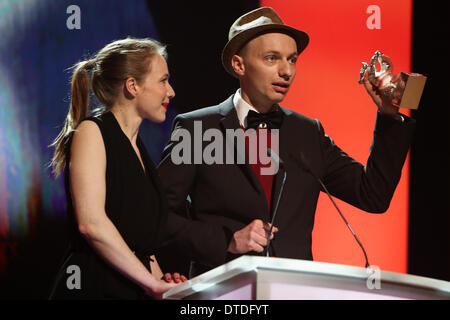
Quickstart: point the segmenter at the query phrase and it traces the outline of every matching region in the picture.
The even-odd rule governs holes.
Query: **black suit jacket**
[[[370,155],[365,167],[350,157],[334,144],[333,140],[325,134],[320,122],[282,107],[284,118],[280,130],[279,153],[287,173],[287,177],[274,224],[280,229],[271,243],[271,252],[273,256],[312,260],[311,240],[316,207],[321,186],[314,177],[299,164],[300,154],[307,160],[309,169],[322,179],[332,195],[365,211],[376,213],[381,213],[387,210],[401,175],[401,171],[412,139],[415,120],[406,117],[404,123],[378,113]],[[169,219],[171,235],[180,234],[174,243],[198,265],[194,275],[224,263],[235,256],[225,253],[232,234],[257,218],[269,222],[271,217],[262,187],[249,164],[187,164],[175,165],[171,159],[171,152],[177,142],[170,141],[164,151],[161,163],[158,168],[172,213],[186,217],[186,198],[190,198],[190,218]],[[211,127],[223,130],[240,128],[232,96],[223,103],[177,116],[174,121],[173,132],[183,127],[194,136],[194,121],[201,121],[203,132]],[[280,190],[283,173],[281,168],[274,180],[272,192],[272,205]],[[193,227],[190,219],[198,224]],[[210,143],[204,142],[203,147]]]

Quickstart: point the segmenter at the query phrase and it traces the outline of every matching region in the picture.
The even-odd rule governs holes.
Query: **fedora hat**
[[[226,71],[236,78],[237,76],[232,68],[231,61],[232,57],[236,54],[251,40],[259,35],[271,32],[278,32],[285,33],[292,37],[297,42],[297,51],[299,54],[305,49],[309,42],[309,36],[304,32],[286,25],[272,8],[268,7],[262,7],[247,13],[237,19],[230,28],[228,36],[228,41],[222,52],[222,63]]]

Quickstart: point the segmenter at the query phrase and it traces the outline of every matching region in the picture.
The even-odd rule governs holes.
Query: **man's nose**
[[[279,76],[286,80],[286,81],[290,79],[292,77],[293,73],[291,66],[288,61],[283,61],[280,63],[279,72]]]

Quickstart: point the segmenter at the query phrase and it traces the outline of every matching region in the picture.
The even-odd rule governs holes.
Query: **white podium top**
[[[253,256],[241,256],[241,257],[207,272],[173,288],[164,294],[164,299],[328,299],[450,299],[450,282],[417,276],[351,266],[294,259]]]

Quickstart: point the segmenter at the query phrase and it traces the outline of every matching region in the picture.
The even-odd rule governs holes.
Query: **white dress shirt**
[[[252,110],[259,113],[254,107],[249,104],[242,98],[241,93],[241,89],[239,88],[236,92],[233,98],[233,103],[236,110],[240,125],[245,128],[247,127],[247,115],[250,109],[251,110]]]

